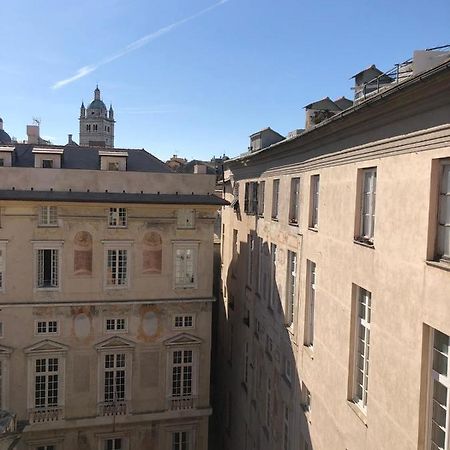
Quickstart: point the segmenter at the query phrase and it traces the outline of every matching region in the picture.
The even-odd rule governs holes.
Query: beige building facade
[[[24,427],[18,450],[207,450],[208,422],[211,411],[209,392],[211,329],[213,230],[217,209],[224,201],[212,195],[215,184],[215,176],[172,174],[162,162],[142,150],[123,149],[115,151],[74,146],[42,147],[18,144],[0,147],[0,260],[0,407],[16,414],[18,424]]]
[[[216,359],[216,414],[223,427],[217,449],[268,450],[411,450],[450,449],[449,427],[450,245],[450,66],[447,54],[431,67],[372,92],[353,106],[332,115],[298,135],[246,153],[225,163],[225,197],[231,204],[222,210],[222,300],[218,313],[219,344]]]

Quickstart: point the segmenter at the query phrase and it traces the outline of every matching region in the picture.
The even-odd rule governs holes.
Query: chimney
[[[27,125],[27,143],[30,144],[38,144],[40,139],[39,132],[39,125]]]
[[[72,140],[73,135],[72,134],[68,134],[68,145],[72,145],[73,143],[73,138]]]
[[[206,165],[201,164],[198,164],[194,165],[194,174],[205,174],[207,173],[207,169]]]

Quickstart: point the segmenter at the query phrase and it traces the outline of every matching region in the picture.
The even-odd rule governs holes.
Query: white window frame
[[[318,229],[319,223],[319,210],[320,188],[320,175],[316,174],[311,176],[310,181],[310,205],[309,224],[309,228],[314,229]]]
[[[57,206],[51,205],[40,206],[38,215],[39,217],[39,227],[59,227],[58,220],[58,210]]]
[[[182,450],[185,448],[188,450],[194,450],[196,447],[196,429],[191,426],[175,425],[167,428],[167,444],[164,448],[168,450]],[[179,445],[175,447],[174,438],[176,433],[187,433],[187,447],[183,447]]]
[[[104,319],[104,330],[105,334],[110,334],[127,333],[128,331],[128,318],[124,316],[106,316]],[[123,321],[124,326],[121,328],[118,327],[119,321]],[[108,327],[112,326],[112,328]]]
[[[194,346],[190,345],[188,346],[175,346],[167,350],[167,379],[166,383],[167,389],[167,396],[169,403],[173,401],[178,402],[183,406],[184,402],[195,402],[198,394],[199,360],[198,349]],[[181,368],[180,374],[181,376],[179,386],[180,390],[179,394],[174,388],[174,378],[175,374],[174,369],[176,366]],[[185,380],[184,378],[186,374],[184,367],[189,367],[191,367],[191,378],[190,393],[185,387]],[[192,353],[192,363],[185,362],[184,358],[186,350]],[[174,363],[174,356],[176,352],[181,352],[181,363]]]
[[[34,262],[34,266],[35,282],[34,280],[35,291],[60,291],[62,284],[62,257],[63,241],[33,241]],[[57,266],[55,273],[56,274],[57,284],[54,286],[39,286],[40,272],[39,251],[44,250],[56,250],[57,252],[56,264]]]
[[[373,243],[374,235],[375,218],[376,198],[376,189],[377,169],[375,166],[374,168],[361,169],[361,194],[360,217],[360,223],[359,238],[369,243]]]
[[[175,314],[173,317],[172,328],[175,329],[194,329],[195,327],[195,314]],[[185,323],[189,321],[189,317],[191,320],[191,325],[185,325],[187,324]],[[181,325],[176,325],[181,322]]]
[[[353,385],[352,400],[361,410],[365,414],[367,414],[368,386],[369,370],[370,329],[372,310],[372,296],[371,292],[359,286],[356,286],[355,295],[354,321],[355,325],[354,336],[354,350]],[[362,385],[358,379],[358,375],[360,371],[362,374]],[[363,367],[359,367],[360,361],[362,361]],[[362,312],[365,317],[360,317]],[[363,333],[362,340],[360,334]],[[362,353],[359,352],[362,347]],[[361,339],[362,345],[359,344]]]
[[[446,254],[446,248],[450,248],[450,220],[448,223],[446,217],[450,217],[450,211],[447,211],[448,207],[450,210],[450,160],[446,159],[441,162],[441,169],[439,181],[439,200],[438,211],[439,209],[437,232],[438,230],[437,242],[438,246],[437,250],[438,257],[444,262],[450,262],[450,253]]]
[[[0,292],[5,292],[6,288],[6,260],[7,262],[6,253],[6,244],[8,244],[4,241],[0,241]]]
[[[289,224],[294,225],[299,225],[300,213],[300,177],[292,177],[290,184],[290,192],[289,215]]]
[[[104,247],[104,290],[126,289],[130,287],[130,279],[132,271],[132,255],[131,251],[132,247],[132,242],[128,241],[103,241]],[[117,256],[117,263],[116,273],[119,273],[119,261],[118,257],[119,255],[118,251],[126,251],[126,282],[122,284],[115,283],[111,283],[108,277],[108,263],[109,251],[115,251]]]
[[[60,324],[58,320],[54,319],[36,319],[35,322],[35,336],[45,336],[49,335],[54,336],[58,336],[60,333]],[[52,332],[49,331],[50,323],[55,323],[56,325],[56,331],[52,331]],[[43,326],[45,327],[45,331],[39,331],[42,330],[42,324],[46,324]]]
[[[123,207],[110,207],[108,211],[108,228],[128,228],[128,212],[127,208]]]
[[[122,431],[118,432],[108,433],[102,433],[98,435],[98,447],[97,445],[98,450],[105,450],[107,447],[107,441],[110,440],[117,439],[121,439],[122,441],[122,445],[119,450],[129,450],[129,437],[128,433],[125,433]]]
[[[196,289],[198,286],[198,265],[199,245],[199,241],[173,241],[173,285],[174,289]],[[191,281],[187,281],[187,270],[185,273],[186,282],[182,282],[177,280],[177,278],[183,278],[177,276],[178,271],[177,266],[178,266],[177,255],[178,251],[186,251],[188,250],[192,251],[192,276]]]
[[[58,352],[44,352],[42,353],[30,355],[28,359],[29,375],[28,384],[29,388],[28,393],[28,408],[37,414],[42,411],[44,414],[46,410],[61,410],[57,415],[60,419],[64,417],[65,397],[65,370],[66,358],[64,353]],[[36,368],[37,360],[45,359],[47,365],[49,360],[54,358],[58,360],[58,372],[50,372],[46,371],[45,373],[56,373],[58,376],[58,402],[54,405],[49,405],[47,400],[46,405],[40,406],[36,406],[36,379],[38,375]],[[48,378],[46,384],[46,389],[48,386]]]
[[[427,449],[431,448],[433,436],[433,422],[435,422],[440,432],[444,433],[444,450],[450,449],[450,387],[449,340],[449,336],[431,327],[429,353],[429,367],[428,371],[429,375],[428,392],[427,419]],[[433,414],[435,410],[434,406],[438,409],[446,411],[446,422],[444,427],[434,420]],[[445,400],[445,405],[436,398],[436,405],[434,405],[434,391],[435,387],[446,389]],[[439,349],[436,342],[436,337],[440,334],[447,339],[447,351],[446,353]],[[437,366],[438,361],[443,362],[445,367],[440,368],[434,366]],[[441,447],[436,444],[436,449]]]
[[[307,265],[306,263],[307,271],[306,282],[307,286],[306,297],[305,314],[304,345],[312,349],[314,345],[315,312],[316,295],[317,285],[317,266],[313,261],[307,260]]]
[[[285,324],[289,327],[293,326],[294,322],[295,306],[295,301],[297,297],[297,284],[298,286],[297,265],[298,258],[296,252],[289,250],[287,252],[287,267],[286,286],[285,311]]]

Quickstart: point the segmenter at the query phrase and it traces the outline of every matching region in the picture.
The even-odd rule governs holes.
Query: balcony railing
[[[34,408],[28,411],[28,418],[31,423],[39,423],[56,421],[62,419],[62,408],[57,406],[50,407]]]
[[[117,401],[115,402],[102,402],[98,404],[98,416],[102,416],[126,415],[128,410],[128,406],[126,401]]]
[[[173,410],[187,410],[191,409],[196,408],[197,398],[198,397],[192,396],[170,396],[168,399],[168,409]]]

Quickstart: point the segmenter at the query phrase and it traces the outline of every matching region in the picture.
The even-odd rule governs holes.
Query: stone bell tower
[[[111,105],[108,111],[104,103],[101,99],[100,91],[97,85],[94,94],[94,99],[86,109],[83,102],[80,109],[80,125],[79,142],[81,146],[93,146],[114,148],[114,126],[115,122],[113,109]]]

